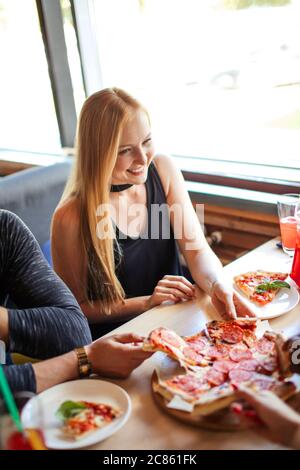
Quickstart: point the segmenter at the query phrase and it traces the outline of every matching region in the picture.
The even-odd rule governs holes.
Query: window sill
[[[38,153],[6,150],[2,149],[4,150],[0,150],[0,175],[4,176],[29,168],[36,166],[48,166],[57,163],[66,161],[69,157],[63,155],[44,154]]]
[[[227,187],[237,188],[275,194],[281,194],[293,192],[300,193],[300,168],[292,168],[254,164],[249,164],[241,162],[237,162],[199,158],[178,156],[174,155],[173,157],[181,170],[186,180],[214,185],[219,185]]]
[[[277,206],[276,204],[278,195],[274,194],[225,186],[187,181],[186,185],[191,198],[194,203],[203,204],[208,204],[216,206],[227,207],[244,211],[258,212],[273,215],[277,215]]]

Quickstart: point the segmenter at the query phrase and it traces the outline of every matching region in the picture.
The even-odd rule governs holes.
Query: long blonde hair
[[[139,102],[124,91],[117,88],[108,88],[95,93],[86,100],[82,108],[78,123],[76,141],[76,158],[72,173],[68,181],[62,197],[62,202],[71,197],[75,197],[79,201],[80,237],[87,265],[86,300],[92,301],[89,294],[89,280],[91,283],[93,292],[100,298],[105,313],[110,314],[112,306],[115,302],[123,301],[125,296],[123,289],[116,275],[115,268],[114,246],[116,243],[114,231],[110,216],[107,213],[105,222],[109,230],[110,236],[103,238],[97,236],[97,206],[104,204],[109,204],[109,196],[112,174],[116,163],[121,135],[124,126],[133,116],[136,111],[141,109],[148,113]]]

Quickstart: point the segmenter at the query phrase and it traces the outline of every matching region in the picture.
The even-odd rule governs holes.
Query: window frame
[[[67,50],[64,33],[63,22],[60,0],[36,0],[36,4],[38,13],[42,36],[44,44],[53,96],[62,147],[73,147],[76,130],[77,119],[73,89],[67,54]]]

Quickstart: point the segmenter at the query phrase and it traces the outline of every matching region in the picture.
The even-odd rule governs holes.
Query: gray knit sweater
[[[5,306],[7,297],[17,308],[8,308],[9,322],[9,341],[8,350],[39,359],[45,359],[59,355],[91,342],[91,337],[87,321],[70,291],[53,271],[45,260],[37,242],[28,228],[17,216],[7,211],[0,210],[0,306]],[[8,365],[4,367],[9,384],[13,390],[26,390],[35,391],[36,387],[34,372],[31,363],[22,365]]]

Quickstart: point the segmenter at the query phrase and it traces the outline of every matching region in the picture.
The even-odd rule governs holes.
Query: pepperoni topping
[[[236,369],[232,369],[229,373],[229,377],[232,382],[236,383],[240,383],[248,381],[252,378],[253,374],[253,372],[238,368]]]
[[[191,347],[188,346],[183,349],[183,353],[185,357],[186,360],[194,365],[202,362],[203,360],[203,356],[197,352],[197,350]]]
[[[186,343],[187,343],[196,350],[200,351],[204,349],[208,346],[209,346],[209,340],[201,335],[193,337],[187,338],[186,339]]]
[[[255,349],[259,352],[263,354],[268,354],[272,352],[273,352],[275,345],[274,343],[266,338],[263,337],[257,341],[255,345]]]
[[[202,380],[190,375],[180,375],[182,376],[177,376],[167,381],[167,382],[173,389],[174,385],[177,388],[190,394],[196,395],[201,391],[207,389],[207,386]]]
[[[248,371],[255,371],[259,368],[260,364],[256,359],[250,359],[246,360],[242,360],[238,365],[238,368],[241,369]]]
[[[256,331],[256,322],[252,321],[242,320],[238,321],[235,321],[235,324],[240,327],[244,330]]]
[[[228,346],[220,344],[209,348],[206,355],[213,359],[224,359],[228,357],[229,353]]]
[[[233,344],[240,342],[243,340],[243,331],[239,326],[230,324],[230,325],[224,327],[222,335],[222,340],[228,343]]]
[[[232,369],[236,367],[238,365],[234,362],[229,360],[218,360],[213,363],[213,369],[226,374]]]
[[[252,359],[252,355],[251,351],[244,345],[242,344],[231,349],[229,353],[229,356],[232,361],[239,362],[243,360],[247,360]]]
[[[206,380],[211,384],[215,386],[218,386],[225,382],[225,374],[213,369],[211,369],[206,375]]]
[[[256,342],[256,338],[255,334],[251,331],[250,330],[246,330],[244,333],[244,335],[243,340],[245,344],[249,347],[253,347],[254,346]]]

